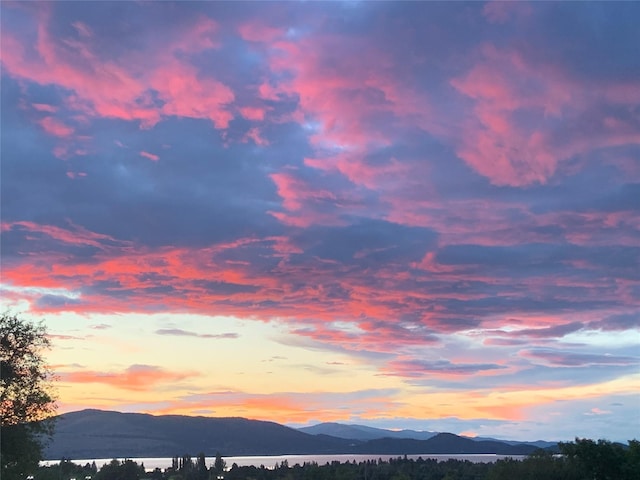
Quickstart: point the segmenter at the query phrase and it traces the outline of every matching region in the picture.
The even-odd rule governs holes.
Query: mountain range
[[[427,440],[443,432],[407,430],[389,430],[360,425],[346,424],[327,422],[307,427],[298,428],[299,431],[316,435],[321,434],[347,439],[354,439],[364,441],[385,438],[410,439],[419,440]],[[556,446],[558,442],[552,442],[540,440],[523,442],[497,439],[489,437],[461,437],[468,438],[475,441],[486,441],[499,442],[511,445],[519,445],[521,444],[532,445],[539,448],[548,448]]]
[[[422,440],[427,440],[437,435],[439,432],[406,430],[400,430],[398,431],[374,428],[369,426],[345,424],[327,422],[308,427],[302,427],[297,430],[314,435],[323,434],[341,438],[358,440],[362,441],[373,440],[383,438],[396,438]]]
[[[476,440],[447,433],[384,430],[365,426],[328,423],[296,429],[272,422],[237,418],[222,418],[170,415],[156,416],[144,414],[96,410],[83,410],[58,416],[54,433],[44,452],[46,459],[56,460],[64,457],[72,459],[166,457],[187,454],[194,456],[201,452],[211,457],[218,452],[224,456],[303,454],[371,454],[392,455],[415,454],[474,454],[491,453],[509,455],[529,454],[540,447],[552,447],[556,444],[548,442],[518,443],[488,439]]]

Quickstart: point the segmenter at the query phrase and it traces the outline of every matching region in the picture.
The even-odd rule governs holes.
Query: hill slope
[[[395,439],[387,438],[372,440],[353,448],[360,453],[397,455],[412,454],[486,454],[519,455],[527,455],[538,449],[534,446],[525,444],[511,445],[497,441],[476,441],[449,433],[440,433],[427,440],[403,439]]]
[[[275,423],[241,418],[219,418],[180,416],[173,415],[161,416],[94,410],[85,410],[59,415],[53,440],[45,450],[45,458],[58,459],[63,456],[74,458],[149,457],[169,457],[186,453],[194,455],[201,452],[212,456],[218,451],[225,455],[331,453],[347,448],[350,443],[346,440],[322,436],[312,436]]]
[[[513,455],[530,453],[535,447],[528,445],[511,445],[497,441],[476,441],[450,434],[439,434],[426,440],[399,438],[380,438],[369,440],[347,439],[321,434],[312,435],[272,422],[252,420],[241,418],[220,418],[168,415],[162,416],[94,410],[85,410],[59,415],[53,438],[45,450],[45,458],[55,460],[64,457],[75,459],[108,458],[165,457],[187,454],[194,456],[201,452],[210,457],[219,452],[225,456],[256,455],[359,453],[387,455],[491,453]],[[377,434],[366,427],[361,427],[360,433]]]

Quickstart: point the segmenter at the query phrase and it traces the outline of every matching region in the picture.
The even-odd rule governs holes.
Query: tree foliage
[[[624,478],[632,479],[631,475],[635,473],[634,479],[637,479],[640,473],[637,455],[638,440],[629,441],[629,448],[625,449],[622,445],[603,440],[580,439],[576,437],[575,442],[563,443],[559,444],[560,451],[572,465],[574,469],[583,472],[586,477],[595,480],[618,480]]]
[[[523,459],[506,458],[492,463],[475,462],[454,459],[442,460],[427,458],[410,459],[406,457],[362,461],[358,463],[333,461],[322,465],[312,461],[290,466],[286,459],[270,468],[251,466],[239,466],[234,462],[230,469],[220,468],[224,460],[217,454],[218,467],[214,465],[206,469],[204,453],[200,453],[195,461],[189,456],[174,457],[173,466],[162,471],[158,469],[146,473],[146,477],[155,480],[215,480],[221,476],[226,480],[590,480],[602,478],[614,478],[618,480],[640,480],[640,442],[632,439],[627,446],[602,440],[597,442],[576,439],[576,442],[564,443],[559,446],[563,454],[555,454],[549,451],[540,450]],[[144,469],[136,469],[134,464],[114,461],[101,467],[95,480],[139,480],[138,475],[144,475]],[[44,466],[35,476],[35,480],[67,480],[80,477],[75,469],[73,477],[63,473],[55,479]],[[610,462],[611,452],[619,460],[614,464]],[[587,466],[581,460],[587,452],[589,457]],[[88,463],[83,469],[90,471]]]
[[[23,320],[14,315],[6,313],[0,316],[0,407],[1,421],[0,426],[1,474],[3,480],[21,479],[36,468],[41,457],[43,437],[52,432],[53,425],[49,419],[55,410],[55,404],[51,388],[52,375],[42,354],[50,345],[44,325]]]
[[[219,452],[217,452],[216,455],[215,461],[213,467],[216,474],[219,475],[223,473],[226,468],[226,463]]]
[[[99,470],[95,476],[96,480],[138,480],[144,476],[145,476],[145,470],[143,465],[138,465],[135,461],[128,459],[121,461],[114,459],[111,462],[105,465]]]
[[[91,463],[86,462],[84,466],[72,462],[71,459],[63,457],[59,463],[40,467],[33,477],[39,480],[68,480],[72,478],[79,480],[89,477],[94,478],[98,471],[95,461]]]

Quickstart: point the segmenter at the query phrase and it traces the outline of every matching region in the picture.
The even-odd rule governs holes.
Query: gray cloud
[[[636,357],[610,355],[604,354],[579,353],[575,352],[561,351],[551,349],[533,349],[529,350],[522,350],[520,353],[521,356],[535,360],[542,361],[548,364],[558,366],[587,366],[610,365],[627,366],[640,364],[640,358]]]
[[[176,328],[171,329],[159,329],[155,331],[156,334],[161,335],[180,336],[195,337],[209,339],[236,339],[240,336],[236,333],[230,332],[218,334],[203,334]]]

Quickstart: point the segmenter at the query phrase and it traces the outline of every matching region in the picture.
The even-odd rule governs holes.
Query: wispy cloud
[[[87,369],[72,371],[65,371],[58,374],[60,381],[66,383],[87,384],[94,383],[103,384],[126,390],[141,391],[149,388],[153,388],[161,384],[170,384],[199,376],[196,372],[192,371],[181,372],[168,370],[161,367],[149,365],[132,365],[121,371],[110,371],[106,372],[98,371],[92,371]]]
[[[211,339],[235,339],[240,336],[236,333],[230,332],[217,334],[195,333],[197,332],[188,331],[176,328],[170,329],[162,329],[156,330],[155,334],[162,335],[180,336],[195,337]]]
[[[158,161],[160,157],[158,155],[144,151],[141,151],[139,155],[150,160],[154,161]]]

